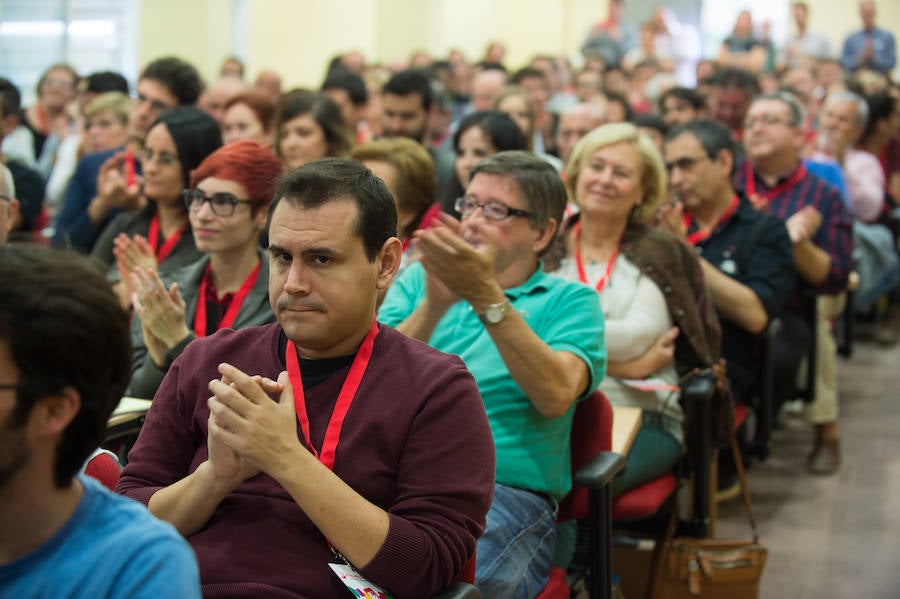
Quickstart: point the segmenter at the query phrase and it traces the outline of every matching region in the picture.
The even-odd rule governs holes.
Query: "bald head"
[[[557,143],[561,159],[567,164],[574,146],[588,133],[606,122],[604,110],[598,104],[590,103],[582,103],[576,105],[564,113],[560,118],[557,134]]]
[[[244,82],[241,78],[231,75],[227,75],[221,77],[203,91],[198,101],[198,107],[216,120],[220,124],[224,115],[224,108],[226,103],[234,96],[244,91],[246,87]]]
[[[261,92],[274,103],[278,104],[281,99],[282,80],[279,74],[271,70],[262,70],[258,74],[253,86],[254,90]]]
[[[498,69],[490,69],[476,73],[472,82],[472,104],[475,111],[481,111],[490,109],[506,84],[508,76],[505,72]]]

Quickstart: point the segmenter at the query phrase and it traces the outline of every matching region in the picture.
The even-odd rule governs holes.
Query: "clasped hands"
[[[190,335],[185,318],[186,306],[175,282],[167,289],[155,270],[146,270],[138,265],[131,274],[131,299],[136,315],[140,318],[144,343],[152,360],[158,367],[163,368],[166,364],[166,355],[169,350]]]
[[[461,299],[477,307],[499,301],[498,296],[502,299],[502,290],[496,281],[494,269],[497,251],[496,242],[497,231],[492,227],[478,222],[469,223],[463,237],[461,223],[450,215],[440,214],[440,223],[428,229],[416,231],[412,236],[421,255],[421,262],[427,274],[427,299],[434,307],[445,310]]]
[[[302,446],[297,437],[297,422],[292,388],[287,372],[281,371],[277,381],[258,375],[250,376],[230,364],[222,363],[218,368],[221,378],[210,381],[208,387],[212,395],[207,402],[210,412],[208,423],[208,441],[209,461],[213,476],[232,490],[260,472],[265,472],[277,480],[287,471],[302,466],[302,460],[312,458],[312,454]],[[277,400],[273,401],[272,395],[277,395]]]

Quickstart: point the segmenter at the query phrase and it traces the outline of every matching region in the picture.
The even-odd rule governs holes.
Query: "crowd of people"
[[[250,83],[240,60],[228,57],[215,81],[207,82],[181,57],[160,57],[143,67],[133,91],[119,72],[78,73],[70,64],[51,65],[38,81],[36,104],[23,108],[16,84],[0,77],[0,273],[9,283],[0,292],[0,519],[12,533],[0,541],[0,588],[95,589],[91,596],[340,596],[343,588],[386,590],[396,597],[431,597],[473,566],[476,585],[486,597],[535,597],[551,569],[575,561],[576,525],[557,527],[555,513],[571,487],[569,435],[577,404],[598,389],[615,405],[640,407],[643,421],[612,494],[625,493],[673,469],[685,453],[685,414],[677,399],[680,378],[697,368],[724,368],[733,400],[752,407],[760,400],[761,351],[773,352],[775,408],[790,408],[808,349],[815,342],[814,391],[803,409],[816,434],[805,463],[812,474],[832,475],[841,465],[835,318],[886,318],[900,278],[897,244],[900,200],[900,85],[891,79],[897,55],[892,33],[877,27],[875,3],[860,3],[861,26],[834,55],[826,37],[808,29],[809,5],[793,3],[794,32],[781,48],[743,11],[715,57],[702,58],[697,31],[662,6],[639,28],[622,20],[622,0],[611,0],[608,18],[590,28],[577,70],[563,56],[539,55],[517,70],[509,69],[503,43],[490,43],[481,60],[471,62],[458,50],[438,59],[416,51],[404,65],[371,64],[359,51],[338,55],[327,65],[321,86],[284,90],[280,73],[263,71]],[[111,496],[81,473],[82,463],[101,442],[107,418],[122,395],[154,400],[115,491],[147,506]],[[129,579],[116,584],[83,575],[96,570]],[[774,320],[781,324],[769,348],[763,342]],[[882,327],[879,341],[894,343],[892,328]],[[856,289],[852,311],[844,308],[850,288]]]

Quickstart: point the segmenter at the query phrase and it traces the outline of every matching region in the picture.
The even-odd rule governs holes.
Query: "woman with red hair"
[[[274,182],[282,171],[281,163],[267,148],[250,141],[240,141],[223,147],[210,155],[191,173],[190,188],[184,190],[183,196],[197,248],[206,255],[199,260],[173,272],[163,281],[156,272],[137,268],[132,276],[132,301],[135,311],[132,332],[134,355],[132,378],[128,395],[151,399],[171,364],[194,338],[212,334],[223,328],[239,328],[274,322],[268,299],[268,261],[258,243],[266,223],[268,205],[272,198]]]
[[[268,97],[258,92],[248,91],[232,97],[225,104],[222,123],[223,143],[228,144],[243,140],[251,140],[265,146],[271,146],[273,138],[272,129],[275,106]]]

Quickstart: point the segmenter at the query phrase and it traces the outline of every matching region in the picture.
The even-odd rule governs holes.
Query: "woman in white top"
[[[665,167],[656,146],[630,123],[607,124],[589,133],[574,149],[567,168],[567,189],[581,211],[566,224],[560,238],[565,245],[565,257],[555,265],[552,253],[547,258],[547,265],[563,278],[583,282],[597,289],[606,320],[607,376],[599,387],[614,405],[636,406],[642,409],[642,424],[628,458],[626,473],[614,480],[613,491],[615,495],[659,477],[673,467],[682,453],[682,414],[677,386],[681,370],[718,359],[718,326],[711,305],[703,299],[702,275],[694,252],[671,235],[646,228],[666,190]]]

